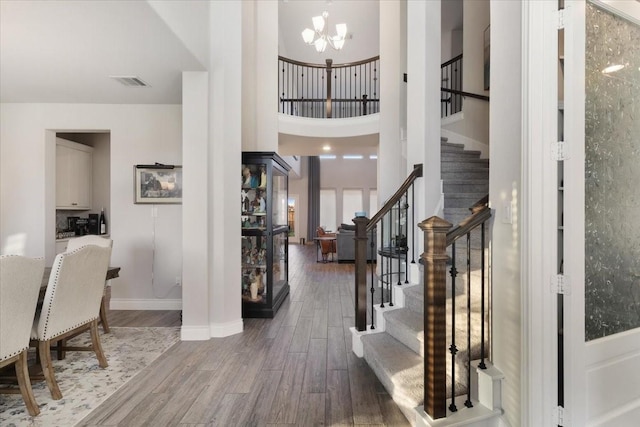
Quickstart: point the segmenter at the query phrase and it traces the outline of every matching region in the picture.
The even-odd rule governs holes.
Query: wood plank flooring
[[[291,293],[274,319],[245,319],[243,333],[228,337],[195,342],[179,342],[85,418],[79,426],[330,426],[405,426],[409,424],[366,363],[352,354],[349,327],[354,324],[353,303],[353,264],[316,263],[315,245],[291,245],[289,251],[289,273]],[[111,326],[178,326],[180,321],[179,311],[111,311],[109,317]]]

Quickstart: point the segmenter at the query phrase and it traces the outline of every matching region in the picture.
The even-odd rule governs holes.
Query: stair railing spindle
[[[471,234],[470,231],[467,235],[467,246],[466,250],[467,254],[467,398],[464,404],[468,408],[474,407],[471,401]]]
[[[392,259],[392,233],[394,225],[393,224],[393,209],[390,213],[390,219],[389,217],[390,223],[388,228],[389,230],[389,240],[388,238],[389,246],[389,255],[391,255],[387,257],[387,266],[388,274],[387,289],[389,305],[391,307],[393,306],[392,293],[393,270]]]
[[[395,237],[395,250],[397,257],[397,268],[398,266],[397,273],[398,276],[397,281],[397,285],[400,286],[401,284],[401,248],[399,244],[398,240],[402,233],[401,226],[401,198],[397,204],[398,213],[397,224],[397,233]]]
[[[409,206],[408,201],[408,189],[405,195],[404,215],[405,221],[405,234],[403,240],[403,248],[405,256],[405,279],[404,283],[407,284],[409,283],[408,278],[408,248],[407,246],[408,242],[407,237],[409,224],[410,224],[408,216],[408,210]]]
[[[415,224],[415,184],[411,184],[412,200],[412,213],[411,217],[412,219],[411,224]],[[412,239],[412,259],[411,263],[415,265],[415,227],[413,226],[411,227]]]
[[[485,227],[486,221],[482,223],[481,230],[481,360],[478,366],[481,369],[486,369],[485,358],[485,342],[484,338],[485,334]]]
[[[371,329],[374,330],[375,328],[375,319],[374,302],[375,284],[374,279],[375,267],[372,259],[372,263],[370,267],[371,287]],[[370,246],[372,257],[376,258],[375,250],[374,237],[374,229],[372,229],[370,233]]]
[[[385,260],[381,258],[380,269],[381,293],[380,300],[381,302],[379,307],[384,308],[384,301],[385,277],[384,272],[385,268]],[[384,244],[385,218],[387,218],[388,214],[385,214],[381,221],[380,220],[381,226],[381,244],[382,252],[384,255]]]
[[[450,270],[450,274],[452,278],[451,295],[451,339],[451,344],[449,348],[451,356],[451,385],[452,389],[451,394],[451,404],[449,405],[449,409],[452,413],[457,411],[457,407],[455,403],[455,360],[458,350],[455,342],[455,313],[456,281],[457,274],[456,263],[456,247],[455,242],[452,245],[452,257],[451,255],[452,265]]]

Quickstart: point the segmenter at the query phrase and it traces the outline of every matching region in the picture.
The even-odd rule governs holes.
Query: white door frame
[[[522,185],[521,281],[522,285],[522,327],[521,400],[522,406],[521,425],[530,427],[554,424],[557,402],[557,295],[552,291],[551,279],[557,270],[558,210],[557,182],[558,164],[552,157],[552,143],[557,141],[558,113],[557,87],[558,83],[557,33],[557,2],[546,1],[542,2],[534,1],[522,4]]]

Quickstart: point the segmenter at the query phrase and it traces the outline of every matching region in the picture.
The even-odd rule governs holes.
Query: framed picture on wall
[[[182,200],[182,166],[157,164],[155,165],[134,165],[134,203],[139,204],[180,204]]]

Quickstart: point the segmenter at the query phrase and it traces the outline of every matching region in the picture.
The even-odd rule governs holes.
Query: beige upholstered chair
[[[85,235],[77,238],[69,239],[66,252],[70,252],[87,245],[94,245],[102,247],[113,247],[113,242],[111,239],[102,237],[95,235]],[[108,284],[106,282],[100,308],[100,320],[105,333],[109,333],[110,331],[107,318],[105,297]]]
[[[37,416],[40,411],[33,395],[27,364],[27,354],[30,333],[34,317],[44,270],[44,261],[40,259],[32,259],[19,256],[0,256],[0,368],[14,363],[20,391],[30,416]]]
[[[100,367],[106,368],[108,364],[103,352],[98,331],[98,317],[104,286],[104,281],[109,264],[111,248],[89,245],[71,252],[57,254],[48,284],[41,312],[36,316],[30,338],[38,341],[38,350],[45,378],[53,399],[58,401],[62,396],[56,381],[51,359],[51,343],[73,336],[89,328],[91,334],[92,348],[97,357]]]

